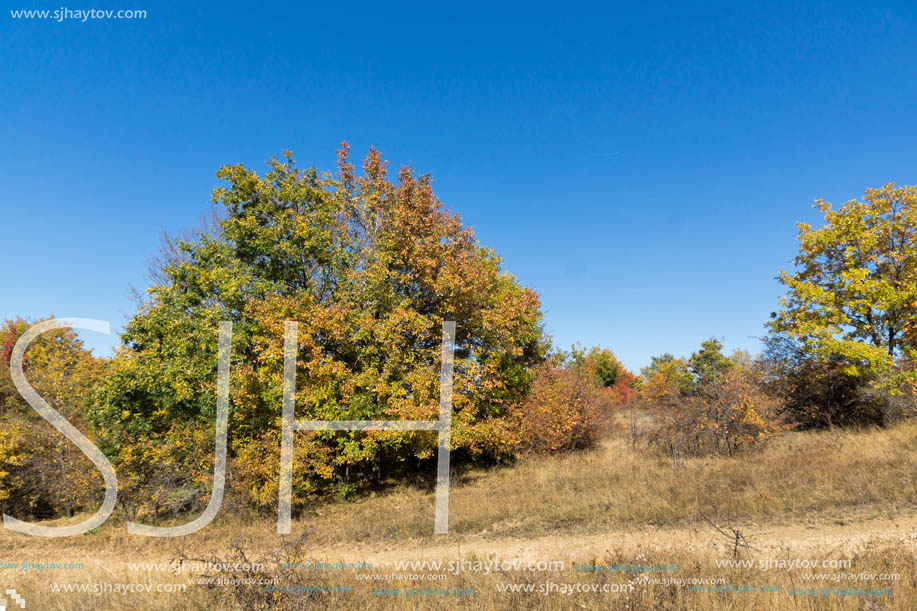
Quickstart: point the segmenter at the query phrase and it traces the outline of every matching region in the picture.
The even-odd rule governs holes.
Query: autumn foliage
[[[719,340],[706,340],[690,357],[658,356],[636,377],[609,350],[598,348],[553,352],[543,332],[539,296],[502,268],[502,260],[434,196],[431,178],[403,166],[393,181],[380,154],[371,148],[358,174],[344,144],[334,173],[298,168],[289,153],[271,160],[263,177],[243,165],[223,166],[213,198],[221,211],[211,226],[170,244],[153,271],[154,282],[122,336],[123,344],[111,360],[94,359],[71,329],[57,329],[37,337],[25,355],[24,370],[34,389],[109,455],[118,473],[120,510],[132,520],[164,518],[206,504],[212,479],[216,396],[218,322],[233,322],[230,391],[228,502],[273,512],[277,505],[285,321],[299,322],[296,352],[296,418],[302,420],[437,420],[439,410],[441,323],[456,321],[452,434],[452,465],[509,463],[532,454],[553,454],[592,447],[626,417],[631,438],[679,466],[689,456],[733,455],[758,449],[785,428],[885,424],[917,414],[917,189],[888,185],[836,210],[819,200],[827,225],[819,230],[801,224],[797,271],[779,276],[789,290],[771,324],[763,356],[724,355]],[[0,509],[17,517],[56,517],[98,505],[102,479],[85,456],[26,405],[12,384],[9,361],[16,341],[33,322],[18,318],[0,331]],[[298,431],[294,436],[293,505],[296,510],[334,495],[345,497],[380,484],[434,475],[435,431]]]
[[[39,416],[22,398],[13,384],[9,365],[13,346],[26,329],[40,321],[8,320],[0,331],[0,438],[0,507],[5,513],[19,517],[69,515],[76,511],[96,504],[101,497],[102,478],[87,457]],[[74,331],[64,328],[49,331],[36,338],[26,350],[23,361],[23,371],[30,385],[68,420],[90,438],[95,437],[85,418],[87,400],[103,373],[104,363],[86,350]]]
[[[251,505],[268,508],[276,504],[282,395],[284,321],[298,321],[296,418],[319,420],[435,420],[438,416],[442,321],[456,321],[452,450],[455,462],[511,459],[516,447],[511,427],[514,411],[527,395],[536,367],[546,354],[538,295],[501,268],[501,259],[435,197],[431,178],[403,166],[393,182],[379,153],[371,149],[358,175],[343,145],[335,174],[297,168],[290,154],[272,160],[264,177],[241,165],[223,167],[217,175],[227,183],[213,192],[222,213],[214,229],[181,242],[159,271],[160,279],[124,332],[124,347],[113,361],[111,374],[96,396],[93,418],[118,460],[155,465],[156,453],[137,456],[133,444],[154,448],[182,437],[182,432],[212,425],[215,406],[217,322],[233,321],[230,434],[231,481]],[[297,432],[293,495],[294,507],[328,493],[346,494],[383,480],[424,469],[435,453],[435,433],[413,431]],[[186,450],[194,456],[212,450],[212,438]],[[196,489],[193,481],[181,483],[190,499]]]
[[[609,416],[609,396],[582,371],[555,367],[550,362],[539,367],[531,393],[515,414],[519,453],[554,453],[567,450],[584,448],[593,445],[603,432]]]
[[[769,437],[781,429],[777,415],[779,403],[766,389],[764,382],[765,372],[761,362],[739,351],[730,358],[721,354],[721,343],[713,339],[703,342],[701,349],[687,359],[659,358],[644,373],[645,380],[641,390],[642,400],[654,419],[648,437],[650,442],[663,450],[676,466],[682,458],[713,453],[731,455],[749,449],[760,448]]]

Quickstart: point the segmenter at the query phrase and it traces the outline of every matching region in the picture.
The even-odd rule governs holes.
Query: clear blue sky
[[[914,4],[688,3],[649,7],[468,3],[269,3],[262,10],[226,1],[205,8],[132,1],[87,3],[86,8],[145,9],[146,20],[14,20],[7,9],[52,9],[61,7],[16,0],[0,14],[0,237],[3,245],[0,317],[58,315],[108,320],[118,329],[133,312],[128,286],[142,288],[147,259],[155,252],[161,230],[177,231],[196,225],[208,204],[220,164],[242,162],[261,171],[271,155],[290,148],[301,165],[332,169],[338,142],[347,139],[360,157],[373,144],[392,162],[433,174],[437,194],[505,258],[506,267],[542,295],[547,329],[561,347],[575,342],[610,347],[634,370],[661,352],[688,354],[710,335],[753,351],[782,289],[773,278],[795,253],[795,220],[818,221],[811,201],[818,196],[840,203],[884,182],[917,183],[917,11]],[[104,355],[117,340],[85,336]]]

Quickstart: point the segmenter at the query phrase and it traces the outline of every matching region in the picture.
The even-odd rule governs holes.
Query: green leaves
[[[917,302],[917,187],[888,184],[881,188],[867,190],[862,201],[849,201],[836,211],[824,200],[816,200],[816,206],[825,216],[825,225],[817,230],[806,224],[798,223],[800,254],[793,260],[798,270],[792,274],[780,270],[779,280],[790,289],[780,301],[783,311],[773,316],[771,329],[801,340],[812,351],[822,356],[839,355],[848,360],[851,373],[871,375],[888,370],[916,340]]]
[[[431,178],[402,167],[394,184],[378,152],[371,149],[357,177],[344,144],[339,153],[336,174],[297,169],[290,152],[271,160],[263,178],[241,165],[224,166],[217,174],[227,184],[213,191],[223,215],[215,231],[196,235],[179,244],[182,254],[163,267],[147,301],[126,328],[123,349],[95,408],[99,420],[116,440],[121,432],[153,438],[213,416],[216,374],[216,331],[218,320],[234,321],[231,440],[241,459],[258,463],[239,467],[248,476],[253,502],[264,503],[263,490],[273,455],[254,450],[253,443],[276,432],[281,407],[283,320],[298,320],[300,325],[297,370],[297,417],[313,419],[435,419],[438,409],[440,330],[443,319],[457,322],[453,445],[465,455],[494,459],[510,445],[503,421],[528,392],[533,369],[546,352],[538,296],[501,269],[500,257],[477,243],[472,232],[433,195]],[[328,487],[334,479],[344,486],[430,454],[430,437],[414,432],[301,433],[311,451],[296,458],[307,463],[299,476],[301,500]]]

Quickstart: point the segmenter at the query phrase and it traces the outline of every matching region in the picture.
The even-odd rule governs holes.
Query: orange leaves
[[[443,320],[456,320],[458,331],[455,363],[453,449],[462,455],[489,460],[509,455],[515,443],[509,417],[523,399],[531,379],[530,368],[541,360],[546,346],[540,331],[540,305],[537,295],[500,269],[499,257],[475,241],[473,231],[435,197],[431,178],[401,167],[396,184],[389,181],[386,164],[374,148],[363,162],[363,176],[355,176],[346,144],[339,149],[337,178],[294,172],[291,156],[273,166],[268,176],[254,185],[247,182],[249,175],[238,169],[226,170],[232,186],[220,196],[231,205],[221,240],[244,261],[256,278],[240,286],[269,286],[267,293],[251,292],[244,301],[241,315],[251,334],[250,366],[238,368],[246,388],[258,390],[236,408],[249,413],[257,424],[245,433],[276,428],[276,418],[263,417],[279,407],[282,361],[282,320],[298,320],[297,417],[317,419],[388,419],[423,420],[435,418],[439,408],[440,327]],[[335,476],[359,483],[367,469],[398,469],[408,458],[423,459],[431,455],[430,435],[394,431],[319,435],[311,442],[323,447],[335,468]],[[310,490],[319,490],[330,481],[315,470]],[[287,209],[296,209],[295,226],[288,226]],[[241,461],[261,461],[248,450]]]
[[[516,429],[518,433],[518,453],[552,453],[591,446],[604,432],[613,405],[609,394],[596,383],[590,372],[577,368],[564,369],[545,363],[538,368],[531,393],[526,400],[514,413]]]
[[[762,364],[739,351],[727,359],[709,344],[707,349],[692,356],[692,368],[682,359],[659,359],[648,373],[642,389],[644,404],[653,417],[655,423],[650,435],[650,441],[662,447],[676,466],[681,457],[711,453],[735,454],[751,443],[762,441],[780,429],[777,419],[778,400],[764,390]],[[718,364],[716,375],[708,375],[711,368],[702,366],[701,356],[704,362]]]
[[[273,159],[263,177],[240,165],[223,167],[218,174],[227,184],[213,192],[225,213],[215,228],[182,244],[182,256],[161,270],[161,281],[125,332],[126,346],[114,369],[119,374],[105,383],[98,410],[114,445],[126,432],[155,439],[174,427],[205,421],[213,412],[216,322],[232,319],[234,328],[231,387],[232,411],[231,445],[255,506],[267,504],[269,457],[257,444],[276,441],[283,386],[283,325],[286,320],[298,321],[296,418],[330,420],[434,419],[439,409],[440,334],[443,321],[456,321],[453,447],[458,457],[491,461],[510,455],[515,443],[511,414],[527,395],[533,369],[546,353],[538,296],[501,269],[500,258],[475,240],[473,231],[435,197],[431,178],[402,168],[393,182],[379,152],[371,148],[357,177],[346,143],[338,150],[336,174],[297,169],[290,153]],[[310,446],[295,454],[307,467],[294,477],[294,501],[329,492],[332,485],[350,490],[396,473],[432,455],[431,435],[409,431],[365,432],[303,434]],[[128,408],[132,418],[122,422],[117,415]]]

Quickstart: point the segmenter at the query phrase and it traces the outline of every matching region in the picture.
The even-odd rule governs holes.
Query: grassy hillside
[[[677,469],[620,434],[611,436],[593,451],[536,459],[510,467],[457,474],[450,495],[450,534],[433,536],[433,491],[424,485],[389,490],[352,502],[338,502],[315,509],[294,523],[293,537],[279,537],[271,517],[246,516],[227,505],[212,525],[191,536],[169,540],[127,536],[123,523],[113,518],[101,530],[76,539],[37,539],[5,531],[0,538],[3,557],[10,561],[83,562],[85,567],[51,572],[0,570],[6,585],[24,594],[33,609],[170,609],[443,608],[816,609],[917,609],[914,575],[917,534],[917,426],[910,424],[883,430],[783,434],[762,451],[733,458],[690,459]],[[804,578],[805,570],[767,570],[716,567],[717,560],[745,559],[754,561],[795,558],[851,560],[843,574],[898,573],[902,578],[883,582],[813,582]],[[208,586],[189,583],[203,573],[131,570],[129,563],[182,561],[264,563],[260,571],[228,575],[204,571],[203,576],[255,579],[263,584]],[[457,560],[477,561],[564,561],[564,570],[511,570],[488,574],[470,569],[451,573],[422,568],[396,570],[393,561]],[[50,583],[185,583],[186,593],[106,594],[51,593]],[[632,583],[633,577],[724,580],[713,587],[779,588],[780,592],[692,592],[687,585]],[[677,573],[578,572],[573,565],[678,565]],[[373,589],[397,587],[475,590],[475,595],[373,595]],[[281,564],[313,561],[372,563],[373,569],[313,570],[282,568]],[[604,583],[623,591],[537,594],[538,587],[558,587]],[[863,588],[892,588],[891,595],[818,595],[823,588]],[[348,592],[316,593],[262,591],[261,587],[290,588],[314,586],[353,588]],[[509,584],[535,587],[533,593],[497,591]],[[816,593],[789,594],[789,590],[806,588]]]

